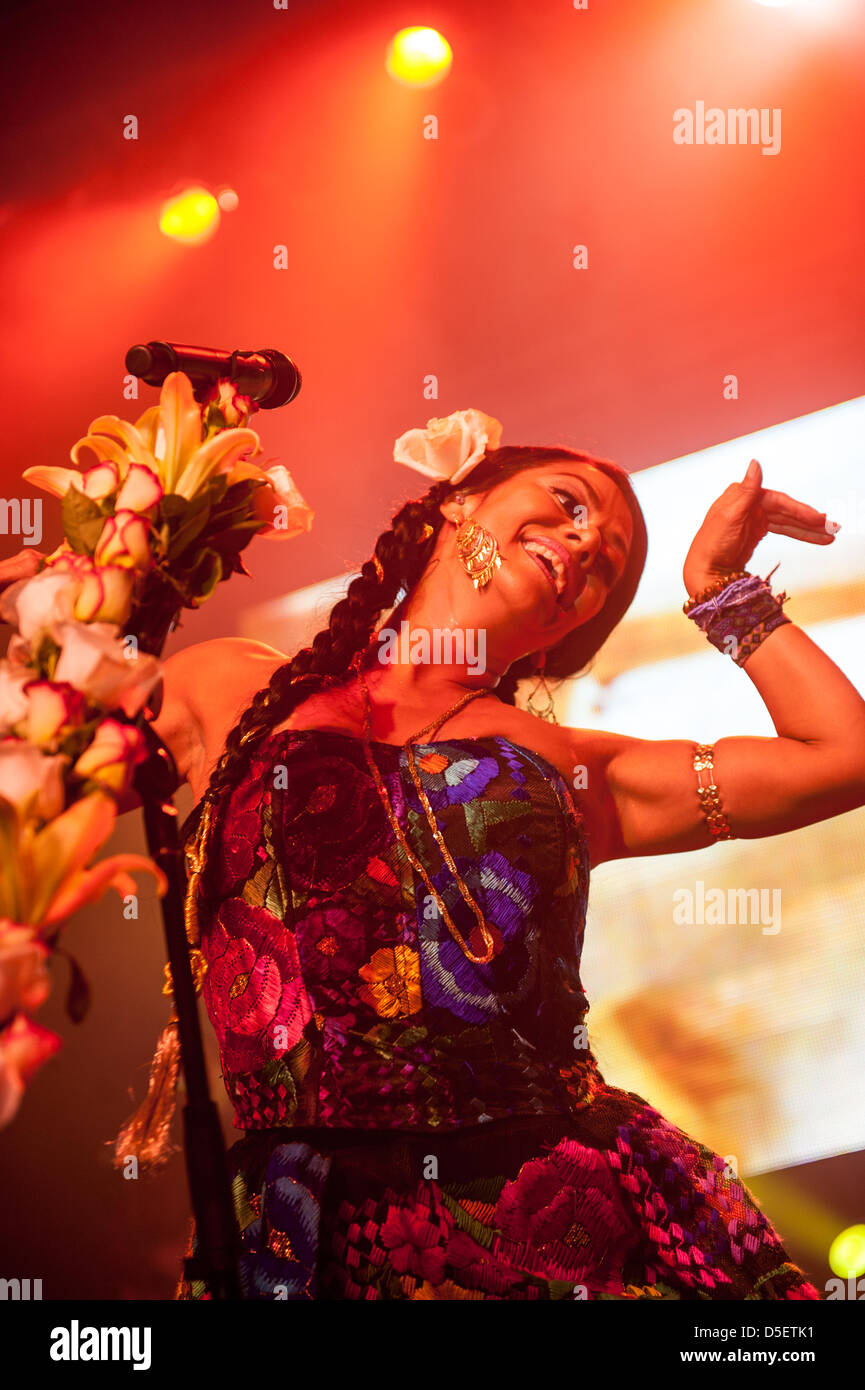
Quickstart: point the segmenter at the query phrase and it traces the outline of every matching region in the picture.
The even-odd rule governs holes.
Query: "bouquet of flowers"
[[[134,424],[113,416],[100,416],[69,452],[75,467],[33,466],[22,477],[62,499],[63,542],[24,578],[7,586],[0,597],[0,617],[13,628],[0,674],[0,1127],[15,1117],[26,1084],[40,1065],[62,1045],[60,1037],[31,1018],[49,994],[48,956],[66,954],[73,972],[65,1008],[74,1022],[86,1015],[89,992],[82,971],[57,940],[69,916],[113,888],[123,897],[136,891],[132,870],[153,874],[161,897],[168,887],[162,870],[144,855],[123,854],[91,862],[112,833],[138,764],[148,755],[139,722],[161,674],[159,654],[182,608],[198,608],[232,572],[248,573],[239,557],[254,535],[283,540],[310,529],[313,517],[285,466],[253,462],[262,451],[258,436],[247,424],[255,405],[222,380],[200,406],[188,377],[178,371],[165,380],[158,405],[148,408]],[[87,449],[96,460],[87,467],[80,455]]]

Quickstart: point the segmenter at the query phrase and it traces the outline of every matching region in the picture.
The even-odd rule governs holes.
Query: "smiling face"
[[[468,494],[462,504],[453,499],[441,505],[442,514],[453,523],[469,517],[496,536],[503,562],[488,586],[475,592],[456,555],[455,526],[444,527],[435,551],[457,577],[450,598],[458,601],[460,621],[500,632],[506,623],[510,635],[501,639],[510,661],[533,652],[552,648],[577,628],[597,615],[626,567],[634,529],[633,517],[621,490],[609,475],[595,465],[562,456],[560,461],[527,468],[482,493]]]

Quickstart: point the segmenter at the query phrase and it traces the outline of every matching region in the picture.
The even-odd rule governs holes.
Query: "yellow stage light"
[[[414,26],[399,31],[389,44],[386,61],[386,70],[397,81],[409,86],[430,87],[442,81],[449,71],[452,63],[452,51],[446,39],[433,28]]]
[[[193,244],[205,241],[214,233],[220,220],[220,211],[216,200],[209,191],[201,187],[192,187],[167,200],[162,209],[159,226],[164,235],[176,240]]]
[[[833,1273],[844,1279],[857,1278],[865,1273],[865,1225],[854,1225],[840,1232],[831,1244],[829,1252],[829,1263]]]

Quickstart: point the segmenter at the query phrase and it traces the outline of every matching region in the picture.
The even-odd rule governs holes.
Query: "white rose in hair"
[[[498,449],[503,428],[499,421],[479,410],[470,409],[454,412],[449,416],[429,420],[425,429],[416,428],[405,433],[395,442],[393,459],[437,480],[449,480],[455,484],[461,482],[484,455],[487,449]]]

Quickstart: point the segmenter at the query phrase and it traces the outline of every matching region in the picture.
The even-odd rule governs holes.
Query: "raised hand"
[[[693,595],[725,574],[745,569],[758,543],[770,532],[819,545],[831,545],[840,526],[827,520],[826,514],[781,492],[762,487],[762,468],[756,460],[752,460],[741,482],[731,484],[711,506],[690,547],[683,570],[683,579],[689,594]]]

